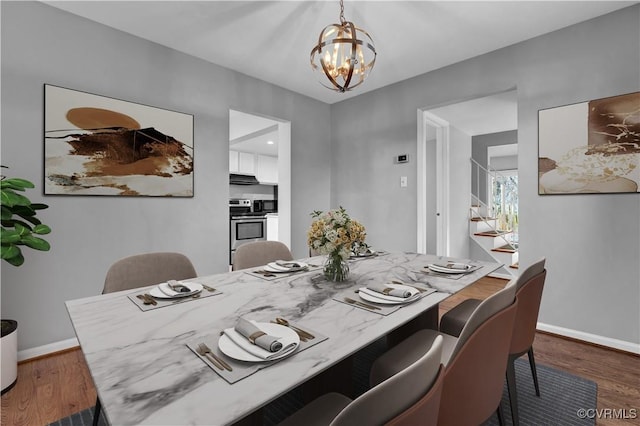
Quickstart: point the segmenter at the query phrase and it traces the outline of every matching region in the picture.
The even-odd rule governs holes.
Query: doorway
[[[444,256],[453,255],[467,257],[463,246],[459,242],[462,234],[469,236],[469,209],[471,205],[471,143],[474,136],[517,130],[517,91],[513,89],[483,97],[439,107],[418,109],[417,166],[418,183],[417,188],[417,252]],[[457,183],[456,187],[452,189],[452,172]],[[469,175],[469,180],[459,179],[460,174]],[[470,153],[468,157],[461,158],[460,151]],[[456,253],[450,253],[452,246],[457,246]],[[451,168],[455,163],[455,171]]]
[[[248,186],[244,188],[230,188],[230,198],[238,198],[242,196],[249,198],[257,198],[262,194],[273,194],[274,199],[278,199],[277,230],[276,239],[291,247],[291,123],[286,120],[249,112],[229,109],[229,141],[230,173],[244,173],[256,175],[256,167],[260,167],[260,162],[272,167],[266,167],[257,173],[258,184]],[[240,157],[246,160],[243,163]],[[234,153],[244,153],[239,155]]]

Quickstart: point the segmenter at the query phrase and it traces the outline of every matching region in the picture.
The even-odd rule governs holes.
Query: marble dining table
[[[239,421],[290,390],[321,374],[373,342],[396,331],[429,311],[433,312],[441,301],[501,267],[499,263],[449,258],[413,253],[385,253],[377,256],[351,260],[349,280],[338,284],[324,279],[321,267],[324,256],[298,259],[314,266],[310,270],[276,277],[260,277],[255,268],[199,277],[191,280],[216,289],[216,294],[144,311],[131,297],[146,289],[129,290],[67,301],[66,307],[107,418],[112,425],[141,424],[166,425],[227,425]],[[266,322],[281,317],[325,337],[323,341],[296,353],[233,383],[226,381],[187,346],[206,336],[217,335],[226,328],[233,327],[239,317]],[[388,283],[398,281],[435,291],[388,314],[383,314],[339,301],[342,296],[360,300],[355,290],[374,282]],[[428,273],[427,264],[444,260],[467,262],[477,266],[473,272],[456,277]]]

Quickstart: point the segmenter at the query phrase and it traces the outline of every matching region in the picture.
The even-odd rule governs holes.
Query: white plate
[[[267,360],[263,359],[248,352],[234,342],[228,336],[223,334],[218,341],[218,348],[226,355],[237,360],[251,362],[269,362],[294,354],[300,342],[300,337],[295,331],[288,327],[277,324],[269,323],[255,323],[264,333],[281,338],[279,340],[285,347],[295,342],[295,348]]]
[[[427,266],[431,270],[435,272],[453,274],[463,274],[468,273],[473,271],[474,269],[475,268],[471,267],[468,269],[462,270],[464,269],[458,269],[448,268],[436,265],[431,264]]]
[[[410,303],[418,299],[420,292],[414,288],[409,286],[394,284],[389,284],[386,286],[398,289],[403,289],[411,291],[413,295],[408,298],[402,298],[395,296],[380,294],[372,290],[370,290],[365,287],[360,288],[358,292],[359,296],[364,300],[371,302],[383,304],[405,304]]]
[[[375,250],[369,250],[369,251],[362,253],[357,253],[359,254],[352,253],[350,257],[354,258],[367,257],[371,257],[376,255],[377,254]]]
[[[281,266],[274,262],[268,264],[263,268],[265,271],[277,273],[283,273],[296,272],[308,269],[308,264],[304,263],[305,262],[291,261],[300,265],[300,267],[296,268],[289,268]]]
[[[167,283],[162,283],[150,290],[149,294],[155,298],[162,299],[173,299],[186,297],[191,296],[198,293],[202,291],[203,287],[201,284],[193,282],[180,282],[178,283],[187,287],[192,291],[188,292],[177,292],[172,290],[168,287]]]

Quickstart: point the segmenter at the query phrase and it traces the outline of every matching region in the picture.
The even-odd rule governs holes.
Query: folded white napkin
[[[371,283],[366,286],[367,289],[386,295],[404,298],[410,298],[413,294],[409,289],[397,288],[392,287],[381,283]]]
[[[255,322],[240,318],[234,328],[229,328],[224,330],[224,334],[231,339],[234,343],[247,352],[259,358],[266,360],[281,356],[295,349],[298,343],[294,342],[284,345],[280,342],[278,337],[272,336],[265,334],[255,338],[254,343],[250,342],[249,337],[254,333],[262,332]]]
[[[450,262],[444,262],[440,263],[434,263],[433,265],[438,267],[450,269],[463,270],[467,270],[471,268],[471,265],[466,264],[462,263]]]

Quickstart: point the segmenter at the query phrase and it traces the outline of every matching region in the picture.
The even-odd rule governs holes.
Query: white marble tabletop
[[[331,283],[323,280],[321,269],[272,281],[264,280],[241,271],[202,277],[193,280],[220,290],[222,294],[143,312],[126,296],[140,289],[68,301],[66,305],[105,412],[111,424],[196,425],[221,425],[233,423],[424,312],[449,296],[502,266],[496,263],[472,261],[483,267],[457,280],[430,276],[420,272],[427,264],[441,259],[434,256],[411,253],[391,253],[381,256],[350,261],[350,279],[345,283]],[[186,345],[198,338],[233,326],[239,315],[262,322],[280,316],[328,336],[327,340],[285,359],[233,384],[227,383],[198,358]],[[372,281],[390,282],[392,280],[421,283],[438,291],[385,316],[331,300],[337,292],[347,292],[358,298],[352,291]],[[310,263],[321,264],[324,257],[304,259]]]

